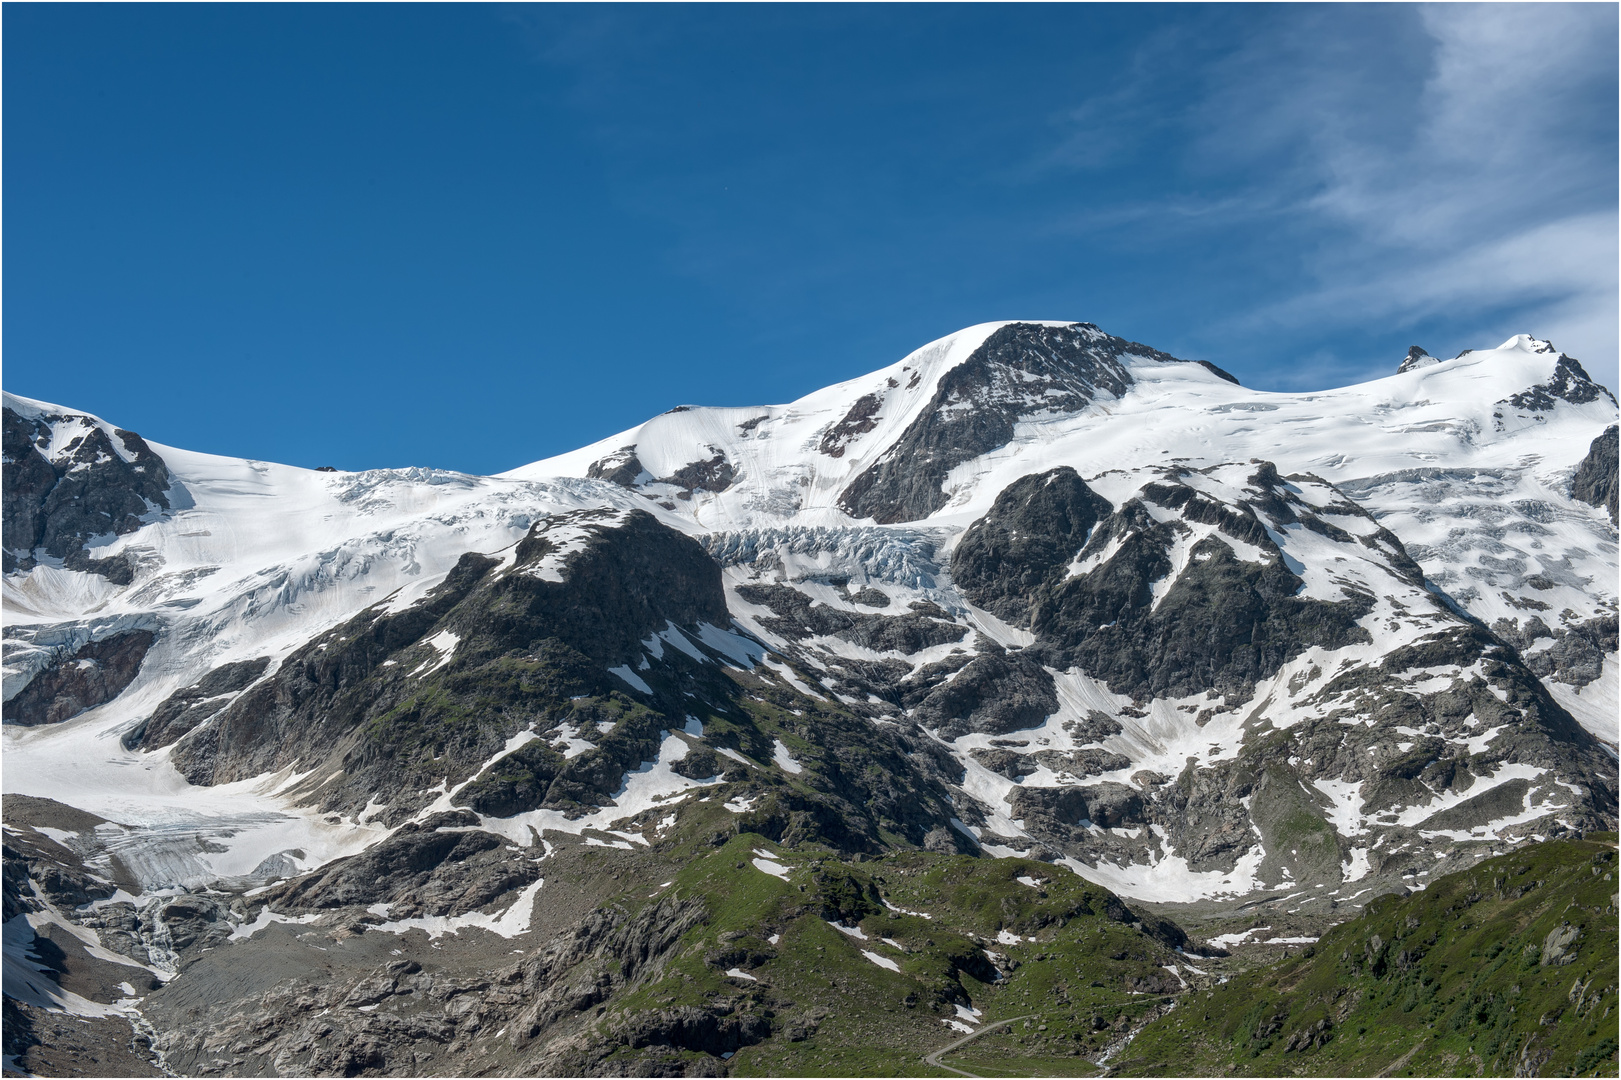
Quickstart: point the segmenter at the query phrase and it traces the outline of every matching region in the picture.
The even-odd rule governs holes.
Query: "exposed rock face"
[[[468,797],[486,806],[533,804],[540,788],[594,802],[616,787],[625,770],[656,756],[660,716],[614,694],[607,668],[641,656],[640,642],[668,626],[728,625],[718,568],[695,542],[657,523],[645,512],[587,511],[543,521],[518,545],[513,565],[492,575],[497,560],[469,553],[433,594],[402,612],[375,607],[291,655],[276,672],[177,742],[172,760],[195,783],[220,783],[342,753],[356,805],[365,805],[364,792],[396,788],[401,769],[432,787],[444,768],[470,772],[524,726],[543,723],[543,731],[571,716],[577,726],[619,725],[598,754],[578,758],[559,771],[533,748],[484,780]],[[154,745],[182,724],[183,713],[164,727],[148,727],[142,745]]]
[[[775,616],[763,621],[767,628],[792,641],[812,635],[835,636],[857,645],[881,651],[890,650],[911,654],[932,646],[960,641],[967,633],[966,628],[947,619],[944,611],[922,603],[905,616],[889,616],[849,611],[813,601],[801,591],[784,585],[745,585],[738,588],[738,595],[747,602],[770,608]]]
[[[832,458],[842,457],[850,439],[875,429],[881,405],[880,400],[876,394],[867,394],[858,399],[845,416],[824,434],[819,445],[820,452]]]
[[[723,452],[714,447],[708,447],[709,456],[688,463],[668,476],[653,478],[638,457],[636,446],[628,446],[588,466],[587,477],[595,479],[602,479],[633,490],[638,490],[647,485],[669,485],[669,493],[680,499],[690,499],[695,491],[717,493],[731,486],[739,473]]]
[[[170,508],[168,493],[173,483],[165,463],[137,434],[115,428],[110,436],[101,424],[81,415],[25,416],[8,407],[2,412],[4,449],[3,484],[4,572],[31,568],[41,556],[61,560],[67,568],[98,574],[117,584],[130,584],[134,571],[124,558],[97,559],[88,545],[94,538],[131,533],[141,526],[143,518]]]
[[[149,953],[138,935],[125,937],[107,923],[136,922],[131,904],[109,904],[116,887],[71,848],[73,837],[105,823],[101,818],[51,800],[7,794],[5,798],[4,871],[0,907],[7,925],[4,1030],[7,1071],[35,1070],[41,1075],[162,1075],[150,1051],[149,1035],[133,1030],[125,1017],[83,1018],[53,1005],[69,994],[98,1003],[151,994],[163,984],[148,965]],[[102,950],[85,949],[85,938],[94,941],[99,932]]]
[[[1550,412],[1560,402],[1580,405],[1606,398],[1613,403],[1616,399],[1606,388],[1594,382],[1578,361],[1561,353],[1552,376],[1545,382],[1510,396],[1497,404],[1533,414]],[[1552,351],[1549,345],[1545,351]]]
[[[634,488],[640,478],[646,475],[646,471],[636,455],[635,446],[620,449],[613,454],[594,463],[588,468],[587,476],[596,479],[603,479],[627,488]]]
[[[1520,621],[1499,620],[1491,628],[1499,637],[1521,651],[1523,663],[1540,677],[1575,686],[1586,686],[1601,675],[1606,656],[1615,654],[1619,645],[1617,617],[1607,616],[1550,628],[1539,615]],[[1541,639],[1552,639],[1551,644],[1539,645]]]
[[[1614,522],[1621,523],[1621,518],[1618,514],[1618,452],[1618,439],[1621,435],[1621,428],[1613,425],[1591,443],[1588,454],[1578,466],[1571,482],[1571,497],[1595,506],[1607,508]]]
[[[1563,820],[1606,821],[1605,805],[1614,786],[1593,739],[1570,720],[1513,654],[1477,627],[1461,626],[1415,647],[1395,650],[1377,667],[1349,672],[1331,681],[1310,700],[1319,715],[1244,749],[1234,762],[1184,773],[1175,784],[1154,793],[1155,817],[1193,867],[1224,867],[1253,845],[1252,822],[1270,855],[1259,873],[1272,881],[1287,862],[1291,881],[1338,883],[1352,841],[1335,835],[1318,792],[1347,780],[1359,783],[1361,811],[1393,826],[1404,808],[1430,803],[1437,808],[1406,830],[1391,828],[1393,843],[1382,841],[1372,866],[1377,874],[1404,873],[1424,869],[1422,848],[1434,842],[1438,830],[1468,830],[1513,816],[1538,803],[1563,808]],[[1483,783],[1509,764],[1526,762],[1591,787],[1594,799],[1569,800],[1544,780]],[[1415,695],[1402,689],[1414,671],[1449,669],[1462,673],[1438,693]],[[1503,733],[1478,754],[1468,743],[1468,733],[1476,727]],[[1480,795],[1457,799],[1473,789]]]
[[[737,470],[722,452],[710,446],[713,456],[686,464],[669,476],[661,478],[656,482],[670,485],[679,489],[676,493],[677,498],[690,499],[694,491],[717,493],[729,487],[737,477]]]
[[[633,917],[617,905],[594,911],[520,966],[521,989],[527,1005],[510,1031],[514,1045],[522,1047],[566,1015],[590,1009],[659,961],[687,931],[702,922],[708,915],[702,901],[664,899]],[[656,1017],[644,1015],[630,1019],[622,1030],[645,1046],[660,1042],[708,1050],[706,1043],[715,1038],[714,1028],[687,1014],[666,1017],[666,1024],[656,1024]],[[732,1045],[713,1051],[717,1054],[738,1048],[742,1041],[732,1040]],[[574,1072],[557,1067],[542,1074],[570,1075]],[[589,1057],[575,1065],[575,1069],[590,1062]],[[766,1033],[760,1030],[753,1041]]]
[[[1441,362],[1438,358],[1431,356],[1421,347],[1417,345],[1410,347],[1407,355],[1397,369],[1397,373],[1401,374],[1420,368],[1431,366]]]
[[[142,746],[149,749],[161,748],[177,740],[224,708],[239,693],[263,674],[269,665],[269,657],[225,664],[215,669],[195,684],[177,691],[162,703],[154,713],[125,736],[124,741],[127,747]]]
[[[1146,824],[1150,819],[1141,793],[1130,786],[1114,782],[1053,789],[1020,789],[1014,792],[1010,801],[1013,816],[1027,820],[1044,817],[1051,820],[1045,824],[1069,826],[1090,823],[1104,829],[1124,828]]]
[[[122,1017],[80,1018],[18,1002],[7,996],[3,1004],[4,1053],[19,1075],[52,1076],[85,1075],[112,1075],[129,1077],[166,1076],[151,1048],[149,1039]]]
[[[952,577],[970,600],[1011,624],[1027,625],[1032,601],[1062,581],[1066,567],[1087,541],[1098,520],[1114,510],[1107,501],[1095,494],[1071,468],[1061,467],[1045,473],[1028,475],[1014,482],[999,494],[990,512],[970,526],[952,554]]]
[[[506,843],[497,835],[465,828],[479,824],[475,816],[466,813],[436,815],[421,824],[407,824],[384,841],[357,856],[341,859],[266,894],[266,900],[285,913],[387,904],[389,918],[402,919],[423,916],[456,916],[482,908],[512,890],[523,888],[541,875],[534,860],[508,858],[501,852]],[[463,831],[439,831],[460,826]]]
[[[1046,554],[1047,572],[1025,595],[998,599],[1010,615],[1023,608],[1050,664],[1075,665],[1107,681],[1113,690],[1139,698],[1210,691],[1243,699],[1260,680],[1308,647],[1337,648],[1369,637],[1358,621],[1371,609],[1372,597],[1348,588],[1338,601],[1300,597],[1304,585],[1272,538],[1268,529],[1301,526],[1348,543],[1352,537],[1293,494],[1271,466],[1263,463],[1249,479],[1245,503],[1224,504],[1191,487],[1191,477],[1170,474],[1101,522],[1077,553],[1072,530]],[[1389,550],[1395,569],[1413,583],[1423,579],[1394,538],[1385,533],[1371,540]],[[1256,560],[1239,559],[1226,537],[1259,554]],[[1190,543],[1185,568],[1172,567],[1172,552]],[[1083,571],[1059,577],[1072,558]],[[1196,536],[1199,525],[1212,527],[1220,536]],[[1169,509],[1178,519],[1162,520]],[[1166,589],[1154,585],[1174,578]]]
[[[507,647],[526,647],[542,637],[557,637],[597,662],[616,662],[637,654],[639,641],[668,624],[727,626],[730,621],[717,567],[697,542],[663,525],[646,512],[583,511],[538,523],[517,550],[517,564],[487,584],[493,619],[488,627],[468,625],[470,635],[486,631]],[[564,580],[546,577],[549,566],[563,564],[554,572]],[[536,561],[549,557],[546,568]]]
[[[914,718],[928,727],[937,728],[941,737],[956,738],[974,731],[997,735],[1035,726],[1059,707],[1051,676],[1039,663],[1021,654],[1011,654],[992,648],[971,659],[948,679],[927,693],[911,710]]]
[[[1106,335],[1088,322],[1057,327],[1012,323],[994,332],[968,359],[943,375],[928,406],[878,462],[859,475],[842,494],[839,505],[854,518],[871,518],[882,524],[918,520],[945,506],[948,497],[940,485],[952,468],[1010,442],[1017,422],[1027,417],[1078,412],[1100,397],[1111,398],[1124,394],[1133,379],[1119,358],[1127,353],[1168,363],[1177,359],[1142,345]]]
[[[556,780],[567,771],[566,760],[553,748],[539,739],[527,743],[502,758],[457,795],[456,803],[484,815],[507,817],[542,807]],[[700,771],[686,774],[697,780],[719,775],[711,753],[708,771],[703,771],[704,763],[695,763]]]
[[[4,873],[0,883],[0,913],[7,922],[22,914],[40,910],[47,903],[71,909],[111,897],[117,888],[84,866],[79,857],[47,834],[35,831],[40,827],[65,832],[92,830],[105,819],[51,800],[7,794],[4,798],[4,813],[7,826],[4,842]]]
[[[115,698],[134,680],[156,635],[150,630],[130,630],[87,643],[70,655],[60,657],[38,674],[4,705],[4,722],[28,726],[61,722]]]
[[[283,662],[275,675],[216,715],[211,723],[183,736],[172,759],[193,782],[216,782],[273,771],[345,735],[366,715],[372,694],[357,700],[345,692],[355,690],[395,652],[413,645],[495,565],[494,559],[472,554],[464,557],[443,583],[419,604],[389,616],[376,607],[294,653]],[[168,725],[147,731],[139,741],[144,748],[170,733]]]

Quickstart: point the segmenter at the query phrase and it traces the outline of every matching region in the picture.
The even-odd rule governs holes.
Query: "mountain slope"
[[[1126,462],[1137,467],[1167,459],[1197,468],[1256,459],[1331,482],[1402,539],[1430,582],[1537,661],[1563,705],[1614,746],[1617,704],[1615,528],[1580,485],[1573,474],[1617,411],[1614,397],[1553,346],[1523,334],[1495,348],[1412,366],[1384,380],[1301,395],[1251,391],[1223,374],[1105,334],[1088,324],[1026,324],[976,326],[926,346],[896,365],[783,406],[750,409],[681,408],[591,447],[513,471],[512,476],[597,475],[644,493],[713,535],[799,527],[848,529],[861,518],[942,528],[945,540],[988,510],[997,495],[1019,477],[1065,465],[1090,478]]]
[[[1173,1013],[1147,1026],[1117,1062],[1119,1075],[1549,1075],[1582,1076],[1615,1075],[1617,1059],[1616,856],[1612,833],[1604,842],[1552,842],[1485,861],[1466,872],[1447,876],[1416,897],[1384,897],[1366,907],[1360,917],[1335,928],[1294,959],[1240,976],[1185,999]]]
[[[962,829],[996,850],[1046,849],[1122,889],[1191,897],[1255,889],[1265,830],[1191,812],[1185,800],[1239,758],[1276,756],[1262,728],[1323,748],[1285,763],[1309,810],[1337,839],[1342,882],[1356,881],[1384,825],[1407,830],[1464,801],[1469,823],[1426,840],[1450,847],[1475,830],[1488,844],[1550,815],[1582,828],[1588,800],[1604,807],[1611,762],[1562,728],[1563,705],[1588,721],[1613,684],[1613,599],[1592,567],[1614,562],[1613,537],[1553,566],[1541,538],[1541,570],[1496,593],[1440,587],[1447,575],[1484,581],[1474,565],[1422,566],[1383,522],[1415,527],[1389,505],[1442,482],[1429,470],[1392,471],[1336,488],[1315,476],[1170,451],[1254,448],[1263,437],[1245,416],[1273,413],[1307,456],[1337,430],[1382,411],[1415,413],[1382,427],[1402,443],[1362,438],[1358,466],[1431,458],[1461,442],[1480,482],[1486,464],[1516,461],[1516,484],[1531,484],[1520,441],[1556,449],[1615,408],[1570,359],[1529,338],[1324,395],[1255,395],[1214,372],[1075,324],[990,324],[944,339],[881,373],[736,422],[729,410],[683,409],[649,423],[625,448],[637,470],[581,453],[495,481],[424,472],[321,475],[162,450],[176,507],[99,549],[146,570],[122,591],[96,576],[44,564],[7,577],[8,600],[23,619],[8,630],[9,713],[26,718],[28,693],[93,705],[123,684],[119,725],[209,726],[186,739],[131,741],[215,782],[314,771],[304,750],[260,758],[252,745],[196,750],[286,682],[282,658],[325,649],[319,633],[398,585],[390,609],[410,607],[471,548],[496,556],[537,519],[594,504],[621,514],[636,506],[699,538],[724,567],[726,614],[804,673],[782,668],[784,685],[831,698],[878,722],[915,723],[962,764]],[[1039,533],[1009,515],[1055,459],[1091,515],[1083,537],[1073,521],[1041,557],[984,555],[992,531]],[[952,446],[947,466],[920,465],[906,482],[936,511],[919,523],[862,526],[837,508],[942,438]],[[249,662],[271,667],[235,706],[185,688],[211,671]],[[71,733],[42,733],[11,748],[21,756],[39,747],[40,795],[56,791],[47,758],[78,757]],[[120,648],[120,658],[153,649],[74,697],[54,687],[108,668],[83,650]],[[1544,500],[1514,512],[1590,530],[1594,521]],[[107,425],[24,401],[18,413],[100,433]],[[191,795],[154,792],[147,816],[180,813]],[[484,756],[514,734],[498,723],[468,745]],[[775,484],[787,475],[809,500],[783,513]],[[313,796],[307,785],[252,809],[261,816]],[[1426,659],[1416,697],[1411,667],[1389,663],[1408,646]],[[1357,735],[1343,723],[1347,707],[1384,718]],[[1404,746],[1379,767],[1347,748]],[[524,480],[571,467],[615,479]],[[365,775],[349,779],[352,812],[371,803]],[[1317,867],[1273,866],[1263,878],[1279,885]],[[298,530],[265,528],[259,506],[302,523]],[[142,814],[123,796],[97,805],[137,822]],[[1401,776],[1416,754],[1445,781]],[[1246,798],[1247,779],[1215,782],[1221,799]],[[1497,638],[1469,629],[1458,610],[1489,617]],[[658,658],[645,650],[595,663],[644,665]],[[449,763],[447,785],[484,758]],[[256,763],[219,772],[217,754]],[[1482,554],[1496,575],[1513,560]],[[1441,518],[1475,520],[1473,504]]]
[[[1407,891],[1529,841],[1615,827],[1616,534],[1603,481],[1616,404],[1572,359],[1529,337],[1446,361],[1420,354],[1387,380],[1316,394],[1269,394],[1084,324],[1007,322],[965,329],[865,378],[763,409],[679,409],[570,455],[485,479],[422,469],[329,474],[186,453],[59,407],[6,396],[7,544],[5,628],[7,794],[46,808],[6,887],[20,964],[59,918],[166,984],[137,1008],[200,1026],[216,1007],[182,989],[209,950],[256,958],[281,1016],[286,976],[253,943],[315,934],[369,942],[356,956],[432,933],[475,968],[522,936],[597,912],[609,937],[631,926],[602,907],[608,879],[559,890],[556,870],[608,851],[644,894],[669,878],[674,839],[729,852],[745,834],[845,868],[880,855],[1044,868],[1040,880],[1086,880],[1199,928],[1225,929],[1240,905],[1265,905],[1281,934],[1313,935],[1379,894]],[[698,1032],[665,1066],[703,1072],[762,1030],[732,1013],[681,1014]],[[571,1043],[546,1067],[613,1070],[645,1067]],[[276,1069],[383,1069],[358,1048],[354,1060],[291,1056]],[[453,991],[510,1021],[498,986]],[[540,1025],[552,1040],[582,1037],[565,1010]],[[389,1046],[469,1043],[391,1029]],[[574,977],[547,967],[533,989]]]

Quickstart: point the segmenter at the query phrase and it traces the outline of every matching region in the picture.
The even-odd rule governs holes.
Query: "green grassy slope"
[[[724,1067],[734,1075],[940,1075],[922,1058],[964,1034],[951,1021],[973,1029],[1006,1018],[1032,1016],[1031,1023],[987,1037],[963,1051],[1009,1061],[1015,1073],[1093,1074],[1093,1058],[1185,984],[1165,966],[1177,963],[1178,931],[1063,868],[1030,859],[986,859],[907,847],[903,822],[923,816],[931,792],[901,788],[889,747],[834,708],[794,695],[746,673],[728,672],[743,692],[729,694],[731,709],[703,711],[704,744],[733,747],[759,766],[731,764],[724,789],[682,805],[679,823],[661,837],[657,849],[685,865],[670,879],[613,898],[632,917],[658,903],[693,902],[704,914],[662,958],[657,972],[639,971],[611,996],[585,1041],[594,1047],[575,1064],[594,1073],[635,1074],[643,1068],[673,1069],[672,1047],[689,1070],[707,1068],[700,1045],[741,1044]],[[770,765],[773,741],[779,739],[802,766],[796,775]],[[711,1015],[732,1034],[711,1039],[682,1033],[681,1023],[709,1025]],[[759,867],[763,851],[787,871],[781,878]],[[982,1014],[966,1024],[958,1007]]]
[[[1117,1063],[1121,1075],[1332,1075],[1345,1076],[1540,1075],[1617,1075],[1617,893],[1615,834],[1601,834],[1584,841],[1534,844],[1438,880],[1415,896],[1377,898],[1359,918],[1334,928],[1303,955],[1185,996],[1171,1013],[1146,1027]]]
[[[662,895],[701,900],[707,917],[672,951],[663,971],[612,1000],[597,1037],[620,1047],[594,1067],[606,1072],[635,1071],[631,1063],[611,1061],[641,1052],[623,1033],[637,1029],[639,1016],[654,1017],[687,1007],[712,1012],[723,1001],[729,1016],[758,1016],[757,1041],[738,1050],[729,1071],[747,1075],[886,1075],[936,1073],[921,1057],[957,1038],[958,1007],[980,1010],[983,1023],[1035,1013],[1043,1030],[1019,1049],[1020,1072],[1093,1072],[1083,1055],[1096,1055],[1123,1027],[1180,984],[1163,966],[1177,955],[1139,928],[1136,917],[1108,892],[1045,863],[911,852],[854,862],[840,861],[826,848],[790,849],[756,833],[742,833],[718,847],[694,843],[687,863]],[[787,877],[765,872],[762,851],[776,856]]]

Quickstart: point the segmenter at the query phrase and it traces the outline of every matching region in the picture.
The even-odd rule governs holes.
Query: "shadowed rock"
[[[72,654],[60,657],[39,673],[4,706],[4,722],[28,726],[59,723],[114,699],[134,680],[156,635],[150,630],[131,630],[87,643]]]
[[[25,417],[9,407],[0,412],[4,444],[3,493],[4,572],[33,567],[39,555],[60,559],[66,568],[100,575],[121,586],[133,581],[133,568],[126,558],[94,559],[89,543],[94,538],[127,534],[141,527],[143,517],[168,508],[172,479],[165,463],[137,434],[116,428],[117,448],[104,429],[86,417],[72,414]],[[52,445],[54,425],[76,423],[81,431],[49,460],[42,451]]]
[[[1591,443],[1588,454],[1578,466],[1572,481],[1572,497],[1597,507],[1607,508],[1614,522],[1621,522],[1618,512],[1618,439],[1621,435],[1621,428],[1613,424]]]

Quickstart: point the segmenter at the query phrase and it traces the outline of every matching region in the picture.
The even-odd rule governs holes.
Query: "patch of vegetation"
[[[1437,880],[1418,895],[1378,897],[1358,919],[1335,927],[1303,955],[1235,977],[1228,983],[1186,995],[1170,1014],[1152,1023],[1134,1040],[1118,1064],[1122,1075],[1376,1075],[1472,1075],[1617,1075],[1617,897],[1615,835],[1533,844]]]
[[[1105,1053],[1110,1072],[1126,1075],[1375,1075],[1393,1067],[1392,1075],[1616,1075],[1616,855],[1613,836],[1536,844],[1438,880],[1420,894],[1383,897],[1299,954],[1218,983],[1213,976],[1234,966],[1182,955],[1156,939],[1153,920],[1061,867],[1027,859],[980,859],[918,850],[844,859],[827,845],[786,846],[758,833],[727,829],[744,818],[724,808],[731,785],[687,809],[665,850],[685,865],[662,896],[702,898],[708,917],[688,932],[660,970],[617,996],[597,1024],[596,1037],[611,1041],[633,1018],[684,1007],[762,1019],[756,1038],[739,1046],[723,1067],[733,1075],[940,1075],[924,1058],[963,1037],[963,1009],[979,1013],[965,1028],[985,1033],[939,1058],[941,1064],[984,1076],[1094,1076]],[[628,1072],[640,1050],[623,1045],[613,1052]]]
[[[920,851],[846,860],[825,844],[791,847],[754,832],[726,834],[721,792],[707,803],[690,805],[668,850],[685,864],[666,889],[628,905],[699,899],[707,917],[684,936],[657,972],[617,995],[594,1029],[595,1039],[620,1043],[609,1056],[630,1059],[644,1051],[624,1043],[627,1031],[642,1031],[685,1009],[731,1018],[761,1017],[756,1038],[738,1047],[727,1068],[737,1075],[937,1075],[922,1058],[961,1037],[962,1012],[978,1010],[972,1028],[1034,1013],[1035,1025],[989,1036],[969,1048],[991,1075],[1090,1075],[1096,1071],[1088,1062],[1181,986],[1165,967],[1179,956],[1147,933],[1139,916],[1109,892],[1051,864],[1019,859],[990,860]],[[661,1068],[670,1063],[671,1048],[656,1050]],[[611,1067],[633,1073],[638,1066],[628,1059]]]

